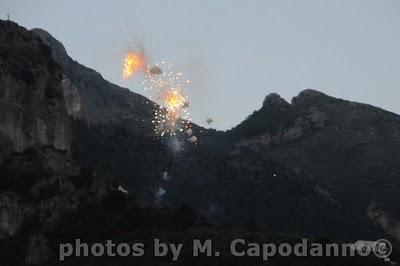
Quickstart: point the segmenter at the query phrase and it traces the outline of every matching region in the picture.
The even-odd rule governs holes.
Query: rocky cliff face
[[[0,21],[0,131],[3,141],[3,152],[9,150],[22,151],[34,145],[50,145],[61,150],[69,150],[71,141],[70,120],[67,114],[61,83],[62,73],[58,65],[51,57],[51,49],[46,45],[34,34],[9,21]]]
[[[73,117],[75,119],[79,119],[80,117],[81,103],[80,95],[78,90],[67,77],[62,80],[63,97],[64,96],[66,110],[69,116]]]

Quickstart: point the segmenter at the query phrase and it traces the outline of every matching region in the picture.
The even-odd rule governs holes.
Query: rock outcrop
[[[273,107],[288,108],[290,105],[286,100],[282,98],[279,94],[275,93],[268,94],[265,98],[263,102],[263,106],[266,107]]]
[[[63,93],[64,97],[66,110],[68,114],[69,115],[74,118],[77,119],[80,117],[81,103],[80,95],[78,90],[67,77],[62,80],[62,83]]]
[[[61,150],[69,151],[71,140],[71,128],[70,120],[66,111],[61,83],[62,73],[58,65],[51,56],[51,48],[46,45],[34,34],[9,21],[0,21],[0,134],[3,140],[7,138],[10,150],[21,151],[36,145],[49,145]]]

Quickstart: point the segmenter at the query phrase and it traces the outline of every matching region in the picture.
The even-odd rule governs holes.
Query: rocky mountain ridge
[[[347,213],[349,230],[354,230],[351,220],[360,220],[361,231],[380,232],[379,225],[373,230],[375,221],[369,220],[367,212],[369,203],[383,202],[375,188],[365,178],[377,164],[385,164],[385,172],[392,171],[390,177],[374,180],[382,183],[380,187],[386,187],[392,183],[396,188],[398,183],[396,159],[391,155],[398,152],[396,146],[400,139],[399,134],[399,116],[375,107],[335,98],[314,90],[304,90],[289,103],[276,94],[271,94],[266,97],[260,110],[256,111],[240,124],[227,132],[200,129],[203,133],[199,138],[199,146],[187,147],[185,151],[178,155],[171,153],[168,148],[168,143],[154,138],[150,132],[151,108],[143,97],[104,81],[98,73],[83,66],[69,58],[63,46],[43,30],[35,30],[37,34],[54,49],[53,56],[61,65],[65,76],[80,94],[80,101],[75,101],[75,106],[80,106],[78,120],[85,121],[88,126],[80,124],[73,131],[76,137],[73,143],[75,158],[81,162],[118,177],[130,191],[150,202],[160,188],[165,192],[165,204],[177,204],[184,201],[212,219],[223,221],[244,217],[243,211],[255,202],[259,209],[252,215],[257,223],[273,224],[272,219],[259,214],[271,209],[271,204],[282,204],[279,193],[288,197],[292,184],[288,183],[278,189],[267,205],[263,205],[266,195],[275,189],[269,181],[278,171],[274,164],[284,168],[283,172],[297,173],[294,179],[285,173],[284,177],[306,186],[305,194],[294,196],[295,201],[303,197],[326,197],[325,209],[333,210],[331,214],[318,214],[324,217],[336,212],[335,217],[340,217],[339,212],[354,212],[354,216]],[[229,196],[238,194],[246,186],[252,189],[260,188],[265,195],[234,204],[241,197]],[[273,230],[290,232],[287,214],[278,211],[274,214],[279,221]],[[303,220],[298,232],[308,232],[306,219],[299,213],[296,219]],[[169,182],[164,182],[161,177],[166,170],[174,178]],[[392,215],[390,219],[396,219],[396,208],[385,209],[385,213]],[[302,177],[302,171],[313,180],[310,184]],[[296,207],[303,212],[307,203]],[[222,186],[230,192],[218,190]],[[396,201],[396,195],[388,201]],[[235,213],[231,218],[227,213]],[[212,192],[204,194],[205,189]],[[342,207],[353,204],[350,208]]]
[[[285,102],[276,95],[268,96],[263,107],[230,132],[235,140],[235,152],[239,154],[242,150],[249,149],[260,158],[266,158],[285,163],[291,167],[300,168],[312,174],[316,181],[326,190],[335,197],[342,206],[351,206],[352,213],[360,217],[369,217],[373,223],[380,227],[393,237],[399,240],[398,230],[400,207],[398,203],[398,193],[400,173],[400,165],[397,158],[400,154],[400,116],[390,112],[369,105],[357,103],[335,98],[313,90],[307,90],[302,92],[289,103]]]
[[[62,45],[47,32],[37,29],[28,31],[12,22],[0,21],[0,228],[0,253],[2,257],[12,254],[11,265],[43,264],[53,257],[58,243],[78,236],[90,241],[115,237],[134,239],[144,231],[148,236],[160,232],[173,238],[187,234],[213,235],[222,237],[237,236],[234,227],[245,228],[241,233],[265,237],[278,233],[296,236],[317,237],[322,235],[345,241],[386,237],[399,240],[399,194],[400,116],[371,106],[338,99],[313,90],[304,90],[289,103],[276,94],[267,95],[262,107],[233,129],[226,132],[202,129],[193,124],[194,129],[200,131],[198,145],[182,145],[183,149],[179,152],[171,150],[171,141],[181,141],[179,136],[175,139],[160,139],[153,135],[151,120],[153,115],[151,104],[146,104],[148,99],[105,81],[99,73],[87,68],[70,58]]]

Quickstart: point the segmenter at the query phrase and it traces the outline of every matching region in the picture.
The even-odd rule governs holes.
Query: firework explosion
[[[175,136],[179,132],[186,132],[189,141],[193,143],[197,143],[197,137],[193,135],[193,131],[191,128],[191,122],[190,114],[188,110],[189,104],[188,98],[186,92],[186,87],[192,82],[183,79],[183,73],[174,71],[174,64],[163,61],[152,66],[148,64],[144,69],[142,65],[145,61],[145,58],[136,53],[129,53],[125,56],[123,75],[124,78],[132,77],[137,71],[142,70],[144,73],[144,79],[142,83],[144,90],[150,93],[149,97],[160,105],[154,105],[154,118],[152,121],[156,135],[161,136]]]
[[[124,60],[123,79],[127,79],[134,76],[135,75],[137,71],[146,69],[145,68],[145,59],[143,53],[140,53],[131,52],[127,53]]]
[[[190,127],[190,114],[188,110],[189,105],[185,86],[191,82],[185,80],[184,82],[182,72],[174,72],[174,64],[163,61],[156,64],[152,67],[149,66],[149,70],[145,76],[143,83],[144,89],[151,92],[150,98],[154,100],[161,105],[155,109],[153,124],[155,125],[155,132],[161,136],[168,135],[172,136],[177,134],[177,132],[187,131]]]

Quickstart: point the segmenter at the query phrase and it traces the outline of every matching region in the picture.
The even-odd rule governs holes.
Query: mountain
[[[400,241],[400,196],[399,192],[400,180],[400,165],[398,159],[400,155],[400,116],[372,106],[334,98],[314,90],[305,90],[292,100],[291,105],[275,94],[266,97],[263,107],[233,129],[229,133],[235,141],[235,150],[239,153],[243,150],[250,150],[258,157],[271,159],[279,162],[283,162],[292,167],[298,167],[312,174],[316,181],[344,207],[347,216],[353,216],[354,220],[364,224],[369,221],[360,222],[367,218],[394,238]]]
[[[216,239],[216,247],[226,248],[226,239],[243,238],[254,241],[296,242],[303,236],[321,243],[390,237],[398,240],[398,166],[399,116],[374,107],[334,98],[312,90],[303,91],[289,104],[275,93],[267,96],[261,108],[232,130],[225,132],[192,126],[199,140],[197,145],[189,144],[183,134],[174,138],[159,138],[153,134],[152,122],[154,103],[139,95],[104,80],[99,73],[80,64],[69,57],[63,45],[42,29],[29,31],[10,21],[0,21],[0,255],[5,265],[58,265],[57,254],[60,243],[69,243],[78,238],[87,243],[103,242],[108,239],[130,243],[139,240],[149,243],[157,236],[174,241],[185,241],[191,237]],[[365,258],[300,260],[290,257],[268,261],[272,265],[377,265],[384,262],[372,257]],[[170,258],[158,259],[147,254],[144,258],[117,258],[111,261],[100,258],[70,258],[65,265],[120,265],[136,263],[147,265],[170,265]],[[228,254],[217,261],[207,258],[193,258],[187,250],[183,259],[175,264],[222,265],[265,265],[262,261],[251,258],[234,258]]]
[[[198,146],[192,146],[177,139],[158,140],[147,130],[153,115],[152,108],[143,97],[109,83],[101,78],[100,74],[73,61],[67,54],[63,46],[49,34],[40,29],[33,30],[48,44],[53,46],[53,58],[59,62],[71,87],[76,88],[80,101],[81,110],[75,115],[77,119],[73,131],[72,151],[74,159],[98,172],[117,176],[122,183],[130,192],[146,201],[159,202],[157,195],[160,190],[163,194],[162,199],[164,205],[176,206],[183,202],[191,206],[213,221],[221,223],[230,223],[235,220],[242,224],[251,224],[270,227],[274,231],[311,235],[332,231],[325,223],[327,218],[335,219],[341,211],[339,206],[313,179],[311,175],[303,172],[299,168],[293,169],[270,160],[262,160],[248,153],[232,154],[230,141],[225,141],[225,147],[220,151],[213,148],[218,139],[230,138],[229,134],[208,130],[194,126],[194,130],[200,132]],[[183,151],[175,152],[168,147],[174,141],[185,146]],[[172,178],[168,182],[162,178],[164,172]],[[296,219],[299,223],[294,227],[291,219]],[[243,201],[243,196],[248,194],[247,199]],[[311,227],[311,219],[315,223]],[[298,211],[292,212],[293,207]],[[93,110],[88,112],[82,110]]]
[[[199,136],[198,146],[191,146],[182,141],[184,150],[176,154],[170,147],[172,140],[155,138],[151,130],[151,124],[153,104],[143,97],[105,81],[97,72],[81,65],[69,57],[61,43],[43,30],[34,29],[41,39],[53,48],[52,56],[60,65],[64,73],[64,91],[75,90],[67,95],[77,95],[80,109],[74,113],[75,120],[72,132],[72,153],[74,159],[98,172],[114,176],[132,193],[146,202],[160,201],[156,196],[159,190],[163,191],[163,204],[172,206],[184,202],[215,222],[228,223],[234,221],[245,224],[265,225],[274,231],[310,235],[327,234],[341,238],[348,238],[351,231],[351,239],[372,238],[385,233],[400,241],[399,204],[399,165],[396,159],[399,154],[400,131],[399,116],[372,106],[338,99],[314,90],[304,90],[289,103],[276,94],[271,94],[266,97],[260,110],[256,111],[236,127],[226,132],[209,130],[193,125]],[[167,182],[161,177],[166,173],[172,178]]]

